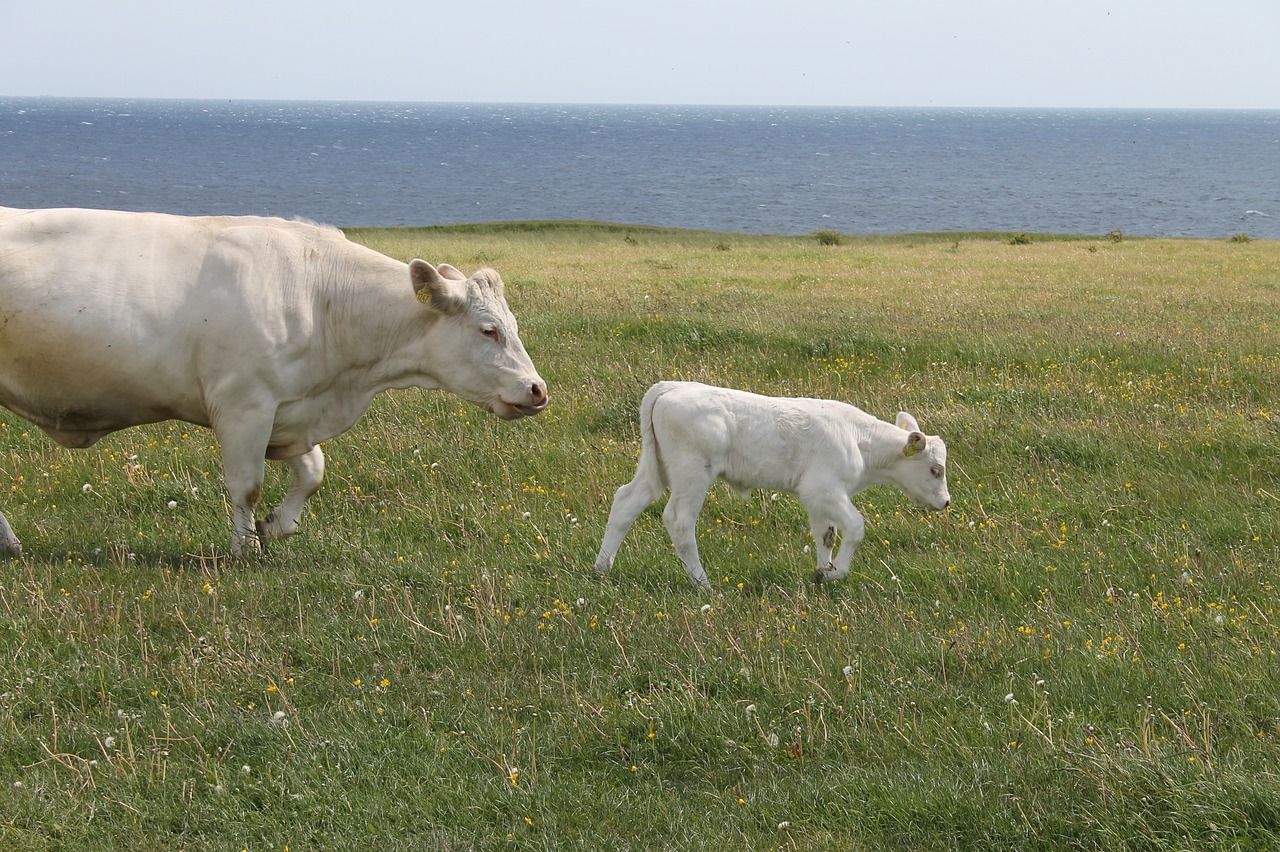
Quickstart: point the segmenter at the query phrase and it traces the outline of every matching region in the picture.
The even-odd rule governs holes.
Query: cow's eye
[[[937,466],[931,466],[930,471],[931,475],[936,478],[940,478],[942,475],[942,470]]]
[[[497,341],[499,338],[499,330],[494,326],[487,325],[481,327],[481,333],[486,337],[492,340]]]

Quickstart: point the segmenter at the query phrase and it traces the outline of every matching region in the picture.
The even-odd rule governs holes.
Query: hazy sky
[[[924,106],[1280,108],[1280,0],[791,0],[650,0],[622,3],[605,0],[364,0],[216,0],[0,0],[0,95],[500,102]]]

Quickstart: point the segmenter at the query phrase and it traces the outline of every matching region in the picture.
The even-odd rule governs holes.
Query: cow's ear
[[[458,269],[447,263],[443,263],[436,266],[436,271],[443,277],[459,281],[463,281],[467,280],[465,275]]]
[[[900,428],[909,431],[920,431],[920,427],[914,417],[905,411],[901,411],[897,414],[896,421],[896,425]]]
[[[903,452],[905,456],[910,457],[925,449],[927,441],[926,436],[922,433],[918,431],[911,431],[908,436]]]
[[[439,269],[420,259],[414,259],[409,265],[412,284],[418,299],[445,313],[452,313],[458,310],[464,301],[461,296],[462,288],[449,277],[441,274],[441,270],[457,272],[453,268],[445,264]]]

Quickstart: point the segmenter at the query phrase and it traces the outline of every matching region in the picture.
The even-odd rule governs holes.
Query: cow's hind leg
[[[19,540],[13,532],[7,520],[3,514],[0,514],[0,555],[11,556],[17,556],[21,554],[21,545]]]
[[[620,487],[614,497],[601,546],[595,561],[595,572],[603,577],[610,569],[619,546],[634,522],[646,508],[658,499],[660,493],[647,477],[639,473],[636,478]]]
[[[325,465],[321,448],[317,445],[304,454],[284,460],[290,471],[290,486],[282,503],[265,518],[255,524],[261,543],[265,546],[272,538],[281,538],[298,533],[305,502],[319,489],[323,477]]]

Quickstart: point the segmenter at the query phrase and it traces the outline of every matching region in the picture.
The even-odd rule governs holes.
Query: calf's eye
[[[936,478],[941,478],[942,472],[940,468],[936,466],[930,468],[930,474]]]
[[[481,328],[481,333],[486,337],[495,341],[499,339],[499,333],[496,327],[490,326],[485,326]]]

